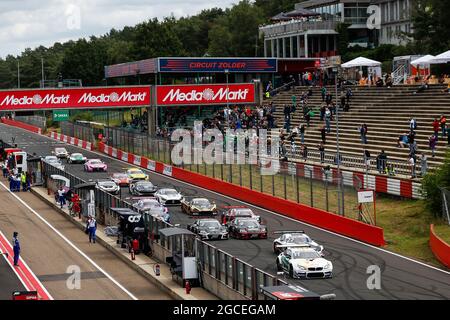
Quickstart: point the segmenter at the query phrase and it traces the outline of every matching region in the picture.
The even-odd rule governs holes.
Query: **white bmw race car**
[[[304,246],[298,245],[298,247],[287,247],[277,258],[276,262],[278,271],[282,271],[288,273],[291,278],[299,279],[331,278],[333,273],[333,266],[331,262],[325,259],[314,249],[308,246]]]

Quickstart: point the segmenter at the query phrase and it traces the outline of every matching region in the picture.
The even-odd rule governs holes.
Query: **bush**
[[[70,116],[70,121],[74,122],[78,120],[87,121],[93,121],[94,119],[93,113],[88,111],[86,112],[81,112],[76,114],[71,117]]]
[[[422,192],[426,200],[427,207],[433,212],[436,217],[443,217],[442,206],[442,201],[441,192],[440,188],[445,188],[450,190],[450,149],[446,154],[444,162],[440,167],[425,176],[422,181]]]

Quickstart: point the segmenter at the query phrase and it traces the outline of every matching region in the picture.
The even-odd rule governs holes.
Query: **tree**
[[[437,54],[447,50],[450,46],[450,12],[448,9],[448,0],[415,0],[412,15],[413,29],[412,34],[413,38],[418,42],[418,44],[426,53]]]
[[[422,183],[422,189],[428,208],[433,212],[436,217],[442,217],[442,201],[440,188],[444,188],[450,191],[450,151],[447,151],[443,164],[438,168],[434,171],[428,174],[423,178]]]

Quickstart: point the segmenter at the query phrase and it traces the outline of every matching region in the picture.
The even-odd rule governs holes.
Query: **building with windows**
[[[296,4],[294,10],[286,13],[281,13],[272,18],[273,23],[260,27],[260,32],[264,37],[264,53],[266,57],[288,58],[329,57],[337,54],[338,25],[343,22],[348,26],[349,46],[359,46],[367,48],[372,48],[382,44],[400,44],[406,41],[404,34],[411,32],[411,8],[413,0],[310,0]],[[373,14],[376,18],[374,22],[377,27],[369,26],[368,22]]]
[[[373,3],[380,6],[381,14],[381,26],[378,37],[380,44],[394,44],[396,45],[403,44],[408,40],[407,34],[410,34],[412,30],[411,16],[413,3],[414,0],[377,0]]]

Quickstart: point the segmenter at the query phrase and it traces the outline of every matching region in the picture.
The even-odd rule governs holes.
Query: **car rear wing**
[[[312,246],[308,244],[285,244],[283,245],[276,245],[276,248],[309,248]]]
[[[295,231],[274,231],[273,234],[302,234],[306,233],[302,230],[299,230]]]

